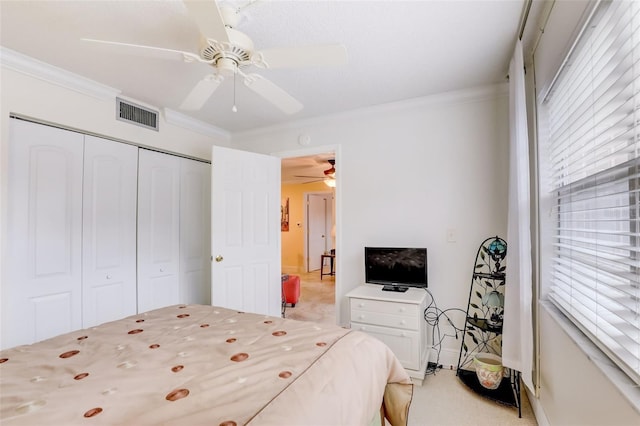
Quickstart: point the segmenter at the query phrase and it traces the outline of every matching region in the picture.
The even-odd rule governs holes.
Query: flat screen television
[[[384,285],[383,290],[394,291],[406,291],[408,287],[413,287],[428,288],[427,248],[389,247],[365,247],[365,282],[372,284],[379,284]]]

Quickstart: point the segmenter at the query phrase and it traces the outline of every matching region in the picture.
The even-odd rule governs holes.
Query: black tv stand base
[[[387,291],[402,292],[406,292],[408,289],[408,287],[401,286],[385,285],[384,285],[382,289],[382,291]]]

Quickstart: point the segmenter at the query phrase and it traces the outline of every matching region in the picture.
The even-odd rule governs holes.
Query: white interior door
[[[214,146],[212,160],[212,305],[275,316],[280,316],[281,300],[280,253],[280,158]]]
[[[307,263],[308,267],[307,272],[319,270],[321,266],[321,255],[328,251],[328,242],[330,229],[327,228],[327,196],[324,194],[307,194]]]
[[[211,304],[211,245],[210,241],[211,235],[211,167],[208,163],[182,158],[180,162],[180,292],[180,303]]]
[[[142,149],[139,152],[138,208],[138,313],[165,306],[180,303],[179,282],[179,224],[180,202],[180,157]]]
[[[7,250],[6,254],[7,280],[2,286],[2,348],[30,343],[81,328],[81,248],[83,153],[83,135],[51,127],[15,119],[11,119],[9,153]]]
[[[136,243],[138,148],[130,145],[106,140],[86,135],[85,140],[83,198],[82,300],[83,322],[84,328],[136,314]]]

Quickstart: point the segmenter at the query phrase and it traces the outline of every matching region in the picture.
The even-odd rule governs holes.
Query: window
[[[604,1],[599,3],[555,80],[540,108],[543,132],[540,165],[548,183],[546,190],[552,199],[552,230],[553,248],[546,272],[550,280],[548,298],[636,382],[640,383],[640,122],[640,3],[631,1]]]

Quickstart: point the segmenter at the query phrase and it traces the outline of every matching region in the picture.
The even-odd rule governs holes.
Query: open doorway
[[[282,205],[288,205],[288,229],[281,232],[282,259],[282,273],[300,276],[300,296],[294,308],[290,303],[285,310],[285,316],[289,318],[337,324],[335,296],[339,278],[336,258],[331,258],[330,253],[340,253],[336,246],[338,229],[337,218],[338,205],[336,195],[336,174],[334,168],[330,177],[324,173],[336,163],[336,153],[334,149],[316,149],[318,148],[281,154],[282,178]],[[325,182],[330,179],[331,187]]]

